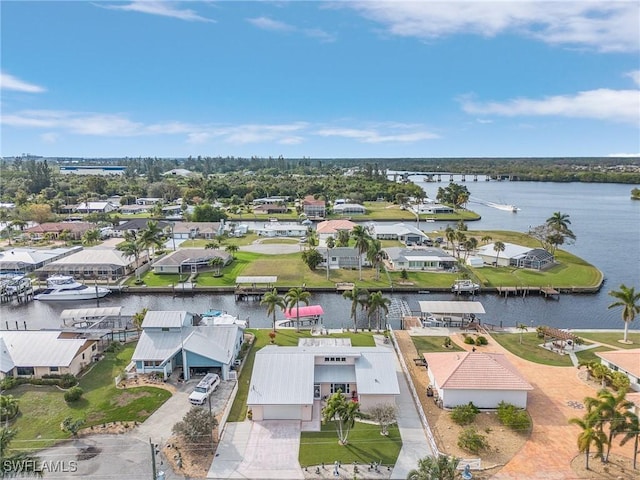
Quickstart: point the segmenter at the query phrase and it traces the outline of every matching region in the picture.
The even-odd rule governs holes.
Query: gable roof
[[[153,328],[178,328],[191,325],[190,324],[193,314],[186,311],[147,311],[142,324],[142,329]]]
[[[61,366],[69,366],[75,357],[89,341],[84,338],[62,338],[60,330],[40,330],[38,331],[0,331],[0,338],[0,360],[2,360],[2,371],[6,368],[4,362],[9,355],[14,366],[34,367]]]
[[[424,357],[438,387],[444,389],[483,390],[532,390],[533,388],[507,359],[503,354],[472,352],[438,352],[436,353],[425,353]]]
[[[317,234],[333,234],[343,230],[350,232],[357,224],[349,220],[343,219],[339,220],[329,220],[323,221],[317,224],[316,229]]]
[[[393,247],[383,248],[383,250],[393,262],[422,261],[441,261],[456,262],[456,259],[441,249],[437,248],[413,248]]]
[[[218,249],[192,248],[181,248],[170,253],[154,263],[154,266],[172,266],[181,265],[185,263],[189,264],[194,263],[207,262],[212,259],[218,257],[227,262],[230,258],[230,254],[222,250]]]
[[[597,356],[617,366],[621,369],[635,376],[640,378],[640,348],[634,349],[617,350],[611,351],[595,352]]]
[[[137,230],[145,229],[150,221],[156,221],[158,228],[162,230],[170,226],[170,223],[161,220],[157,221],[152,219],[144,218],[137,218],[125,222],[115,227],[114,226],[114,230],[120,231]]]
[[[505,247],[504,251],[500,252],[500,258],[513,258],[518,257],[524,255],[533,250],[532,248],[515,244],[504,242]],[[491,243],[484,246],[480,247],[477,251],[476,255],[481,255],[493,257],[496,257],[497,253],[494,249],[495,243]]]

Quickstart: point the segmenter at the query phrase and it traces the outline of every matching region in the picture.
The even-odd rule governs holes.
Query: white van
[[[190,403],[194,405],[203,405],[211,393],[217,388],[220,383],[220,379],[219,375],[213,373],[209,373],[201,380],[190,395],[189,398]]]

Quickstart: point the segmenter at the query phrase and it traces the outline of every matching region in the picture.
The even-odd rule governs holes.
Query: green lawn
[[[640,348],[640,333],[634,332],[628,332],[628,339],[634,343],[632,344],[622,344],[617,341],[623,339],[623,332],[599,332],[573,331],[573,333],[585,339],[587,339],[597,343],[601,343],[608,344],[614,347],[622,349]]]
[[[72,404],[67,404],[63,397],[64,392],[54,387],[33,386],[23,385],[8,392],[19,400],[21,414],[14,425],[18,432],[15,447],[20,446],[31,449],[40,449],[51,445],[62,439],[69,438],[69,434],[60,431],[60,423],[68,416],[86,419],[86,426],[118,421],[143,421],[170,397],[171,393],[166,390],[146,386],[127,390],[117,389],[114,384],[114,378],[129,363],[135,346],[127,346],[116,355],[107,353],[105,358],[94,365],[93,369],[80,379],[80,386],[85,392],[81,400]]]
[[[442,352],[463,351],[460,347],[454,343],[452,343],[450,348],[444,347],[444,342],[445,336],[412,336],[411,338],[421,358],[423,353],[436,352]]]
[[[536,332],[522,334],[522,344],[520,344],[520,333],[492,333],[492,337],[501,345],[512,353],[526,360],[537,363],[554,366],[573,366],[569,355],[560,355],[545,349],[539,346],[544,341],[538,337]]]
[[[395,464],[402,445],[402,441],[397,426],[390,427],[388,436],[380,435],[380,429],[378,425],[357,422],[348,437],[348,444],[343,446],[338,443],[334,422],[322,426],[321,432],[302,432],[300,441],[299,460],[301,466],[319,465],[324,462],[328,469],[332,468],[333,463],[337,460],[344,464],[357,462],[363,464],[361,472],[362,478],[366,478],[366,465],[372,462],[379,462],[386,466]]]
[[[246,403],[248,395],[256,352],[271,342],[268,333],[269,329],[251,329],[247,331],[253,333],[256,337],[252,349],[247,355],[240,375],[238,381],[238,391],[231,409],[228,421],[232,422],[237,421],[243,421],[246,416],[247,407]],[[297,346],[299,338],[307,338],[311,336],[311,332],[307,329],[296,333],[294,329],[282,329],[277,331],[275,340],[275,344],[281,346]],[[347,333],[330,335],[330,337],[337,338],[350,338],[353,346],[375,346],[373,334],[368,332],[362,332],[358,333]]]
[[[595,361],[600,363],[600,358],[596,356],[595,352],[611,351],[611,348],[603,346],[593,348],[586,350],[576,352],[576,356],[581,363],[585,363]]]

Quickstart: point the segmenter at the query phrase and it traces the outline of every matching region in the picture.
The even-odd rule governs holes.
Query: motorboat
[[[469,293],[474,294],[478,292],[480,288],[479,284],[475,283],[468,279],[461,279],[463,280],[458,280],[452,285],[451,290],[452,292],[457,294],[464,293]]]
[[[91,300],[101,298],[108,294],[112,291],[106,287],[94,286],[88,286],[78,282],[71,276],[62,275],[53,275],[47,279],[47,288],[34,295],[34,300],[49,301],[65,301]]]

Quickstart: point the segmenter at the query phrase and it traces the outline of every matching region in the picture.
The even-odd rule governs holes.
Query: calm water
[[[569,215],[578,241],[564,248],[583,258],[603,271],[606,279],[603,289],[596,295],[562,295],[559,300],[549,300],[536,296],[504,299],[492,294],[483,294],[478,297],[485,307],[484,321],[511,326],[520,323],[537,325],[542,324],[562,328],[623,328],[620,310],[606,308],[613,301],[607,292],[624,284],[640,288],[640,202],[630,200],[632,185],[602,184],[515,182],[479,182],[466,181],[471,197],[496,203],[514,204],[521,209],[517,214],[475,203],[470,203],[470,208],[482,215],[482,220],[468,224],[470,229],[527,231],[529,227],[542,224],[556,210]],[[232,295],[213,295],[199,294],[191,297],[152,295],[136,295],[108,296],[100,302],[100,306],[123,306],[123,315],[130,315],[144,308],[163,310],[185,310],[203,312],[212,309],[223,310],[250,321],[250,325],[256,327],[268,327],[271,321],[266,315],[265,308],[257,302],[235,302]],[[28,328],[58,328],[59,314],[65,308],[95,307],[95,301],[70,304],[30,302],[26,305],[7,305],[0,307],[0,329],[23,327],[25,322]],[[337,294],[313,294],[312,303],[322,305],[325,311],[323,322],[328,327],[347,327],[351,325],[349,315],[350,303]],[[451,300],[451,294],[409,294],[393,296],[407,301],[412,311],[419,311],[418,300]],[[438,186],[446,186],[448,182],[436,183],[422,183],[423,175],[411,177],[425,189],[429,197],[435,198]],[[447,222],[423,223],[419,226],[427,232],[446,229]],[[631,326],[635,331],[640,328],[640,321],[636,320]]]

